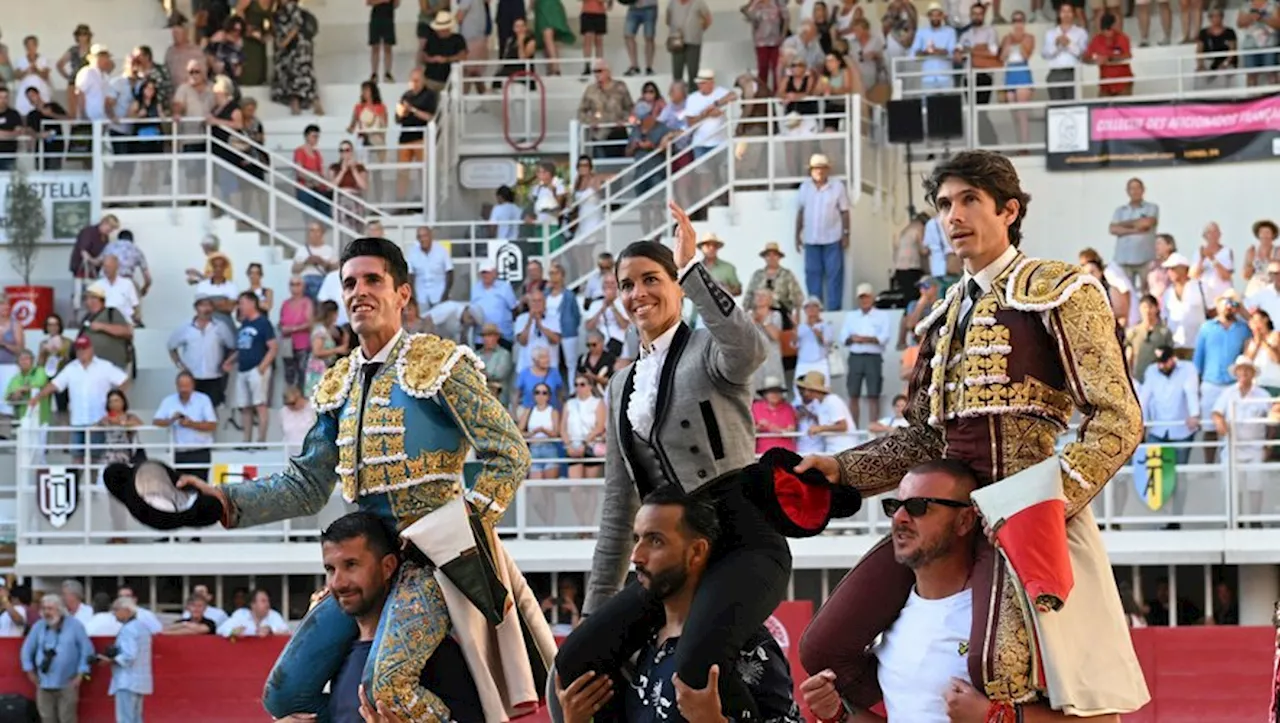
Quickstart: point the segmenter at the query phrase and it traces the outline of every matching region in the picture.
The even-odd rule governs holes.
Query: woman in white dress
[[[604,225],[603,199],[605,194],[604,184],[609,179],[604,175],[595,173],[593,160],[589,157],[583,157],[578,160],[576,177],[573,189],[573,205],[576,222],[574,237],[590,244],[589,236]]]
[[[568,475],[569,479],[594,479],[602,477],[603,467],[600,463],[605,456],[606,424],[606,411],[604,401],[598,394],[597,384],[585,374],[577,374],[575,380],[573,394],[565,404],[561,434],[567,457],[573,459],[593,459],[596,463],[577,463],[568,465]],[[595,526],[599,489],[578,485],[570,488],[571,502],[579,524],[586,526]]]

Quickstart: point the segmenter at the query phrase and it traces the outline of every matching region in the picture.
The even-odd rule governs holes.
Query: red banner
[[[1212,723],[1265,720],[1273,687],[1274,629],[1269,627],[1224,627],[1154,628],[1133,631],[1134,642],[1153,700],[1139,712],[1124,717],[1125,723]],[[246,639],[233,642],[214,637],[157,637],[153,641],[153,666],[156,694],[146,698],[145,716],[149,723],[244,723],[270,720],[260,707],[263,684],[287,638]],[[768,625],[789,657],[797,687],[806,676],[798,661],[797,643],[812,614],[812,605],[804,601],[782,604]],[[82,723],[113,723],[113,701],[107,694],[111,672],[100,665],[83,688],[79,712]],[[19,665],[20,639],[0,637],[0,693],[34,694]],[[542,710],[520,723],[537,723],[548,719]],[[111,644],[109,639],[94,640],[100,650]]]

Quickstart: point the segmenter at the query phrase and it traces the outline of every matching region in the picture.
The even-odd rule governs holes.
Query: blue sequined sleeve
[[[263,479],[225,486],[232,509],[229,517],[232,527],[248,527],[293,518],[315,515],[324,507],[330,497],[337,478],[335,470],[338,459],[337,437],[338,423],[334,413],[322,413],[304,439],[301,453],[291,459],[284,470]]]

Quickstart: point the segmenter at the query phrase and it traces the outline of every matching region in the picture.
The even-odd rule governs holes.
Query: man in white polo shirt
[[[125,277],[119,274],[120,266],[119,259],[113,255],[104,255],[102,266],[102,276],[92,285],[101,290],[106,307],[116,309],[133,324],[137,323],[136,310],[140,302],[136,286],[131,278]]]
[[[121,368],[95,356],[90,340],[82,335],[73,343],[77,361],[68,364],[32,398],[29,404],[34,408],[45,398],[60,392],[67,391],[69,395],[70,426],[85,428],[95,425],[105,417],[107,395],[113,389],[126,390],[129,383],[128,374]],[[71,434],[72,454],[76,464],[83,463],[84,441],[84,431],[76,431]],[[101,432],[93,432],[90,439],[93,445],[102,445],[104,438]]]
[[[1005,708],[994,704],[972,684],[968,667],[974,598],[970,582],[974,564],[975,536],[981,533],[979,517],[969,498],[978,484],[971,470],[959,461],[942,459],[914,467],[901,481],[896,498],[882,498],[883,513],[892,520],[892,544],[896,562],[911,569],[916,582],[899,616],[871,651],[878,660],[877,679],[889,721],[932,723],[999,720],[1038,723],[1079,720],[1050,709],[1047,702],[1031,702]],[[801,692],[815,717],[824,723],[885,723],[886,719],[868,711],[849,711],[836,692],[834,672],[824,669],[801,684]],[[1118,714],[1093,717],[1100,722],[1119,723]]]
[[[170,428],[174,447],[174,464],[183,473],[207,480],[217,422],[217,417],[210,397],[196,390],[196,381],[191,372],[185,370],[178,373],[176,380],[176,392],[166,397],[156,411],[154,422],[155,426]]]
[[[74,84],[77,94],[78,108],[70,109],[73,115],[90,121],[109,120],[114,124],[117,120],[115,113],[114,92],[111,86],[110,74],[112,63],[110,52],[104,45],[94,44],[90,49],[85,65],[78,71],[74,79]]]

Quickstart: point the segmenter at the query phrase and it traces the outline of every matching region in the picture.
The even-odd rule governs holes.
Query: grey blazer
[[[681,321],[661,371],[652,432],[659,461],[667,477],[691,492],[725,474],[745,467],[755,461],[755,430],[751,409],[754,390],[750,389],[752,376],[768,355],[767,341],[749,316],[715,281],[700,262],[694,264],[680,284],[704,321],[707,329],[693,330]],[[626,412],[633,385],[634,363],[612,378],[608,390],[610,400],[602,523],[583,610],[587,615],[619,590],[627,574],[633,542],[633,524],[640,502],[640,490],[652,490],[659,482],[648,480],[642,468],[632,463],[633,432]]]

